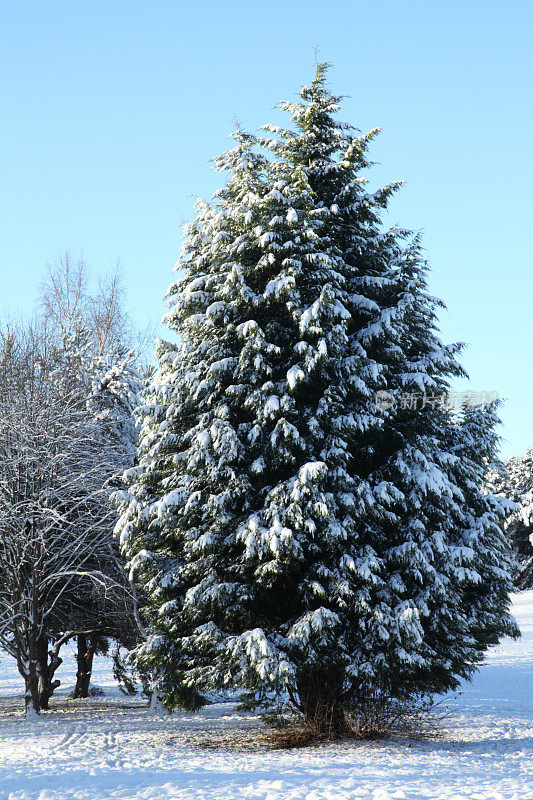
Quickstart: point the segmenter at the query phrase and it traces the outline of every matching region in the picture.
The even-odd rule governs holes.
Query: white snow
[[[0,655],[0,800],[286,800],[531,800],[533,796],[533,590],[513,596],[513,610],[523,633],[520,641],[507,640],[489,653],[485,666],[459,697],[449,699],[450,717],[441,722],[443,736],[427,741],[403,739],[385,742],[326,744],[290,751],[242,748],[207,749],[201,741],[241,732],[247,741],[260,724],[251,714],[237,713],[231,703],[211,705],[195,716],[149,714],[143,700],[122,697],[114,685],[108,660],[96,658],[95,683],[105,689],[106,697],[84,701],[67,701],[64,694],[74,683],[75,663],[71,653],[58,673],[65,689],[54,699],[57,708],[28,723],[22,718],[23,688],[13,661],[4,655]]]
[[[287,381],[290,388],[292,391],[301,381],[305,380],[305,374],[301,368],[297,365],[294,365],[288,370],[287,375]]]

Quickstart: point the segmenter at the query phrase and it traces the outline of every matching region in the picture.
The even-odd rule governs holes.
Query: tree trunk
[[[74,692],[74,698],[85,698],[89,696],[89,688],[92,671],[92,667],[94,654],[96,648],[93,640],[88,646],[86,634],[79,634],[77,638],[77,663],[78,667],[76,677],[76,684]]]
[[[38,686],[40,705],[41,710],[49,710],[49,700],[53,690],[50,689],[50,673],[48,661],[48,642],[47,637],[42,635],[37,642],[37,664]]]
[[[38,662],[38,681],[40,700],[40,706],[42,710],[49,710],[49,701],[55,690],[60,684],[60,680],[52,680],[55,672],[62,662],[58,652],[59,645],[48,652],[48,640],[46,636],[41,636],[37,644]]]
[[[25,696],[25,716],[29,718],[35,715],[39,715],[41,710],[38,683],[38,676],[35,661],[30,667],[28,674],[24,676],[25,678],[26,689]]]
[[[25,682],[25,715],[27,719],[40,714],[40,706],[39,683],[37,661],[30,645],[30,651],[28,655],[28,660],[21,656],[17,658],[18,669]]]
[[[311,670],[300,674],[297,679],[298,705],[307,722],[317,736],[331,740],[345,738],[351,735],[351,728],[346,718],[342,705],[343,686],[345,674],[342,668],[323,669]]]

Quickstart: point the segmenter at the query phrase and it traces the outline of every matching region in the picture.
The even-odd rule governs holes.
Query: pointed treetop
[[[317,61],[315,76],[310,87],[303,85],[300,92],[301,97],[306,100],[314,99],[325,94],[332,96],[326,88],[327,73],[330,68],[331,70],[331,64]]]

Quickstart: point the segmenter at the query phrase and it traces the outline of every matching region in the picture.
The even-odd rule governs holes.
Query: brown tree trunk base
[[[317,738],[331,740],[352,738],[354,734],[342,707],[343,688],[345,675],[343,669],[325,669],[311,671],[301,674],[297,680],[298,705],[307,723]]]

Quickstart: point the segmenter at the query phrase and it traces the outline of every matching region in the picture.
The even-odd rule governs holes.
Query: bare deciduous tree
[[[40,305],[49,329],[61,341],[62,337],[70,334],[82,325],[89,332],[93,356],[103,356],[115,352],[118,343],[122,349],[134,348],[138,356],[142,356],[149,342],[153,342],[153,331],[151,327],[142,333],[136,331],[129,316],[125,310],[125,293],[120,262],[106,273],[93,280],[88,266],[83,257],[75,257],[67,250],[59,255],[55,263],[47,265],[40,287]]]
[[[0,336],[0,646],[16,659],[18,668],[25,681],[27,714],[40,713],[57,684],[52,678],[60,662],[59,647],[73,635],[112,634],[112,616],[127,613],[127,587],[112,539],[114,511],[108,499],[116,478],[132,455],[129,442],[122,449],[118,440],[123,433],[113,429],[113,414],[104,413],[103,396],[113,410],[113,377],[103,383],[108,395],[102,392],[83,363],[88,348],[73,326],[65,337],[65,345],[60,347],[45,324],[23,330],[10,326]],[[116,384],[119,367],[111,369]],[[75,300],[64,308],[75,308]]]
[[[48,264],[45,271],[45,276],[41,283],[40,299],[45,317],[60,336],[68,334],[78,326],[80,322],[87,316],[89,303],[88,287],[89,273],[87,265],[83,258],[75,259],[68,250],[59,256],[55,265]]]

